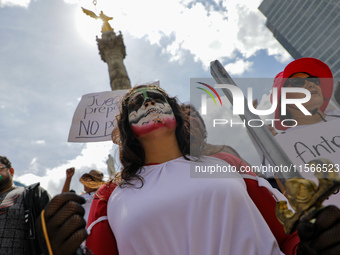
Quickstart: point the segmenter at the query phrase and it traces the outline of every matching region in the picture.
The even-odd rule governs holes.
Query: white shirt
[[[191,178],[190,173],[190,164],[203,166],[210,165],[228,165],[225,161],[210,157],[203,157],[201,162],[191,162],[181,157],[162,164],[145,166],[141,173],[144,179],[144,186],[140,188],[123,188],[117,187],[112,193],[108,203],[108,216],[110,226],[116,238],[120,255],[216,255],[259,255],[282,254],[275,239],[266,223],[248,195],[244,181],[238,173],[226,172],[224,178]],[[135,185],[140,186],[138,180]]]
[[[79,196],[81,196],[85,199],[85,203],[82,205],[85,210],[84,218],[86,222],[87,222],[91,206],[93,199],[93,197],[96,192],[95,190],[94,192],[82,194]]]

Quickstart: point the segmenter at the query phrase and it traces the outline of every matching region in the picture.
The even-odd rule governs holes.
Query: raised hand
[[[48,242],[50,245],[53,255],[73,255],[87,236],[86,228],[86,223],[83,217],[85,212],[81,204],[85,203],[85,199],[71,192],[67,192],[56,196],[49,202],[38,219],[36,223],[39,241],[40,241],[44,254],[50,254]],[[45,221],[46,230],[44,231],[42,219],[43,217]]]
[[[68,178],[72,178],[74,174],[75,170],[75,168],[73,167],[69,168],[66,170],[66,177]]]

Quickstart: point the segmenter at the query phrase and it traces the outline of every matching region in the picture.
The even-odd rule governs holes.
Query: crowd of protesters
[[[192,178],[190,170],[192,165],[205,166],[214,164],[235,166],[238,170],[243,166],[249,165],[232,147],[212,145],[206,142],[207,133],[203,119],[192,105],[181,105],[176,97],[171,97],[158,85],[140,85],[130,89],[122,99],[117,120],[118,126],[111,138],[119,147],[121,170],[115,177],[105,182],[102,173],[96,170],[83,174],[79,180],[84,186],[84,194],[78,195],[70,190],[75,168],[67,168],[65,182],[61,193],[51,199],[47,192],[37,184],[26,187],[16,187],[13,182],[14,168],[6,156],[0,156],[0,254],[47,254],[51,255],[86,254],[156,255],[185,254],[219,255],[284,254],[292,255],[317,254],[340,254],[340,210],[335,205],[308,212],[308,216],[300,220],[292,233],[285,234],[284,228],[275,215],[275,206],[278,201],[287,199],[280,191],[270,185],[268,181],[255,173],[228,172],[221,178]],[[277,76],[273,85],[280,88],[285,86],[302,87],[310,90],[313,99],[305,104],[314,114],[307,120],[297,121],[301,125],[329,121],[326,110],[334,86],[324,82],[321,78],[331,78],[332,74],[321,70],[326,65],[317,59],[306,58],[288,65],[282,74],[279,86]],[[297,110],[292,108],[288,110],[291,118],[299,117]],[[276,116],[282,120],[286,116]]]

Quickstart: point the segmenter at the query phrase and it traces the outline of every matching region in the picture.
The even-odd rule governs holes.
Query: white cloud
[[[186,79],[192,74],[196,75],[205,74],[199,63],[193,63],[192,56],[207,67],[212,59],[217,59],[230,64],[230,73],[239,74],[252,70],[252,60],[247,59],[257,54],[258,49],[265,49],[280,59],[286,53],[264,26],[264,17],[257,9],[260,0],[248,1],[216,1],[216,3],[205,1],[201,3],[189,0],[177,1],[167,0],[161,1],[149,0],[141,1],[131,0],[121,1],[99,0],[96,10],[90,0],[64,0],[69,4],[78,3],[79,7],[67,5],[59,1],[43,4],[30,4],[30,12],[24,12],[26,18],[16,19],[15,26],[3,31],[11,33],[1,51],[5,59],[8,53],[13,61],[3,65],[1,79],[2,98],[1,105],[3,121],[0,128],[6,130],[6,137],[11,142],[8,150],[4,151],[17,166],[17,175],[21,182],[28,184],[39,181],[53,195],[60,192],[65,178],[65,170],[72,166],[76,167],[76,175],[71,186],[78,193],[82,191],[82,186],[78,181],[81,174],[94,168],[107,173],[105,161],[112,147],[112,143],[80,144],[71,144],[66,142],[72,115],[80,95],[109,88],[107,65],[101,61],[95,39],[95,35],[100,33],[100,27],[96,26],[90,31],[95,21],[81,11],[80,5],[97,13],[101,10],[113,19],[110,23],[116,32],[122,31],[126,43],[128,56],[126,60],[129,75],[133,85],[150,80],[161,79],[161,84],[173,95],[181,95],[181,100],[188,95],[180,92],[185,91]],[[253,150],[245,149],[247,136],[235,129],[225,128],[222,138],[209,138],[211,143],[223,143],[232,145],[248,160]],[[74,28],[81,34],[85,32],[93,46],[83,45]],[[16,3],[26,3],[23,8],[33,1],[7,1],[7,5]],[[57,22],[53,22],[60,17],[60,12],[65,16]],[[213,134],[214,129],[208,129],[209,133]],[[46,19],[46,15],[52,15],[51,19]],[[47,11],[53,4],[53,11]],[[71,22],[78,23],[78,28]],[[256,25],[260,19],[263,23]],[[252,25],[249,30],[247,24]],[[18,12],[23,15],[22,10]]]
[[[284,51],[282,52],[281,48],[279,51],[281,52],[279,52],[277,51],[273,48],[269,48],[268,50],[268,54],[270,55],[274,55],[274,56],[276,60],[282,63],[286,63],[292,60],[292,58],[290,54],[286,51]]]
[[[31,162],[29,167],[28,172],[36,174],[38,171],[39,167],[39,163],[36,161],[39,160],[35,157],[36,158],[33,158]]]
[[[34,144],[40,145],[44,145],[47,143],[43,140],[38,140],[31,142]]]
[[[260,109],[269,109],[272,104],[270,98],[271,92],[267,94],[263,94],[259,104],[257,108]]]
[[[235,62],[227,64],[225,67],[226,70],[232,75],[240,75],[242,74],[246,71],[250,71],[254,63],[246,60],[241,59],[237,59]]]
[[[87,143],[85,147],[81,152],[79,156],[74,159],[69,161],[64,164],[55,167],[51,169],[47,169],[43,177],[38,175],[37,170],[39,165],[38,158],[33,158],[30,165],[29,173],[24,174],[19,176],[15,176],[15,180],[28,185],[38,182],[40,182],[41,186],[47,190],[53,196],[61,192],[65,179],[66,174],[65,173],[66,169],[71,167],[75,167],[76,171],[71,184],[71,189],[75,190],[79,194],[83,191],[83,187],[79,180],[79,179],[83,173],[88,172],[92,169],[95,169],[103,172],[106,179],[109,179],[107,168],[106,160],[108,159],[108,155],[112,149],[112,142],[103,142],[99,143]],[[117,158],[115,154],[113,153],[114,158]],[[120,167],[116,165],[116,170]],[[115,145],[114,148],[118,148]]]
[[[72,4],[77,4],[81,1],[77,0],[64,0],[65,3]]]
[[[32,0],[1,0],[0,5],[1,8],[7,6],[17,6],[27,8],[29,5],[31,1]]]
[[[193,1],[151,0],[140,1],[130,0],[115,2],[107,0],[102,0],[97,3],[97,11],[102,10],[114,19],[109,24],[117,31],[127,32],[138,38],[146,37],[153,44],[161,45],[164,38],[170,39],[164,47],[163,53],[169,53],[173,56],[170,60],[182,63],[185,55],[183,51],[189,50],[194,56],[196,61],[201,61],[206,70],[213,59],[232,60],[239,52],[245,60],[257,54],[258,50],[265,49],[269,55],[274,55],[278,61],[286,61],[290,59],[289,55],[280,44],[276,41],[271,33],[265,26],[265,18],[258,8],[260,0],[251,1],[247,0],[219,1],[215,3],[202,3]],[[79,13],[78,24],[88,29],[90,25],[94,25],[94,20],[83,13]],[[94,6],[87,1],[79,1],[80,5],[94,11]],[[239,75],[248,69],[239,69]]]

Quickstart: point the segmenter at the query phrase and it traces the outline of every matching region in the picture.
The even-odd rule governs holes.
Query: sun
[[[75,19],[76,24],[76,28],[79,34],[87,44],[96,45],[96,36],[100,37],[101,33],[101,31],[102,21],[99,19],[95,19],[85,14],[80,7],[79,7],[76,12]]]

